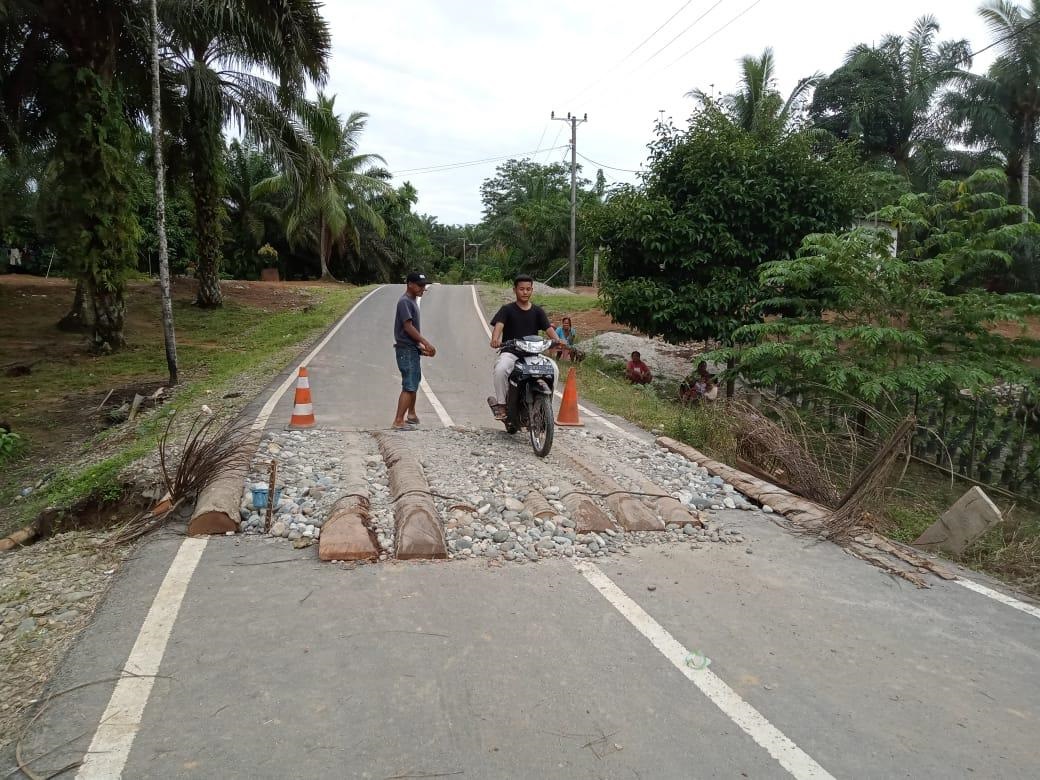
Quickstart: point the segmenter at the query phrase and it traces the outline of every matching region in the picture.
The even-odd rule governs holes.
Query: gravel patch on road
[[[724,528],[715,513],[725,510],[756,510],[755,506],[728,484],[689,461],[652,444],[585,430],[558,430],[556,449],[546,460],[533,456],[523,435],[510,436],[494,430],[432,429],[403,434],[422,464],[444,526],[450,558],[479,558],[524,563],[547,557],[596,557],[626,553],[634,546],[683,543],[744,542],[743,534]],[[281,492],[269,536],[282,537],[301,548],[317,541],[331,507],[359,474],[349,474],[345,464],[352,462],[362,471],[371,495],[371,527],[377,536],[383,561],[391,557],[394,544],[394,519],[387,472],[374,439],[367,434],[315,431],[269,432],[265,435],[243,494],[242,515],[246,534],[263,534],[263,512],[253,507],[251,486],[264,482],[271,457],[278,458]],[[643,492],[637,478],[644,478],[700,514],[706,527],[672,525],[664,532],[624,532],[578,533],[562,499],[567,488],[585,492],[603,509],[605,498],[568,468],[563,452],[572,454],[634,492]],[[556,512],[552,517],[534,517],[525,509],[524,500],[532,489],[541,492]]]

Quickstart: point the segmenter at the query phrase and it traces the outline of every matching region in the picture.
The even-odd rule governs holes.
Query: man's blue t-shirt
[[[415,328],[421,332],[420,323],[420,310],[416,300],[406,294],[401,296],[397,304],[394,325],[395,346],[419,348],[419,344],[407,334],[404,328],[405,323],[410,319]]]

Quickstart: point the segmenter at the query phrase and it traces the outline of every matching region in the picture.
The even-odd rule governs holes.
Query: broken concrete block
[[[1001,512],[980,487],[976,486],[969,490],[956,502],[914,542],[915,546],[934,551],[941,551],[954,555],[960,555],[972,541],[1002,519]]]

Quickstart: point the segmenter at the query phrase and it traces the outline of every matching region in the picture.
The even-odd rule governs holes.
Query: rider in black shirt
[[[522,338],[544,332],[548,338],[558,345],[562,344],[551,322],[543,309],[530,301],[533,291],[533,280],[531,276],[521,275],[514,280],[515,302],[502,306],[490,321],[494,329],[489,346],[498,350],[504,341]],[[493,370],[493,380],[496,402],[494,409],[496,419],[506,419],[506,397],[508,389],[508,377],[518,357],[508,352],[501,352]],[[558,369],[553,362],[555,379],[558,383]]]

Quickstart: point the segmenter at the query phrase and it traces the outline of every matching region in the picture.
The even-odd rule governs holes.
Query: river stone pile
[[[667,543],[745,542],[739,531],[722,528],[715,511],[729,509],[756,509],[738,491],[702,468],[649,442],[637,442],[621,436],[578,430],[557,430],[557,449],[546,459],[535,458],[523,436],[488,430],[429,429],[406,434],[422,464],[444,525],[449,557],[497,559],[522,563],[548,557],[600,558],[612,553],[628,553],[633,546]],[[370,519],[383,561],[393,557],[395,524],[387,470],[374,439],[369,434],[313,430],[266,432],[245,487],[242,506],[243,532],[263,533],[264,512],[253,508],[251,486],[265,483],[271,457],[279,462],[278,484],[283,488],[269,533],[303,546],[318,539],[332,506],[359,474],[348,474],[346,463],[352,458],[362,468],[371,503]],[[578,533],[563,501],[566,486],[594,494],[598,491],[574,474],[560,453],[567,451],[595,469],[602,470],[625,488],[640,492],[633,471],[700,513],[707,527],[670,525],[665,532],[624,532]],[[542,493],[556,512],[552,517],[533,518],[522,503],[531,489]],[[592,500],[605,509],[604,498],[593,495]]]
[[[267,488],[270,461],[275,458],[278,463],[277,485],[283,489],[273,512],[270,535],[294,541],[316,541],[333,505],[343,494],[351,479],[345,467],[348,453],[358,453],[371,467],[368,474],[374,514],[389,511],[386,499],[386,471],[377,452],[374,440],[369,435],[320,430],[269,431],[265,433],[245,484],[240,512],[242,521],[241,530],[245,533],[263,533],[266,509],[257,509],[252,502],[252,488]]]

